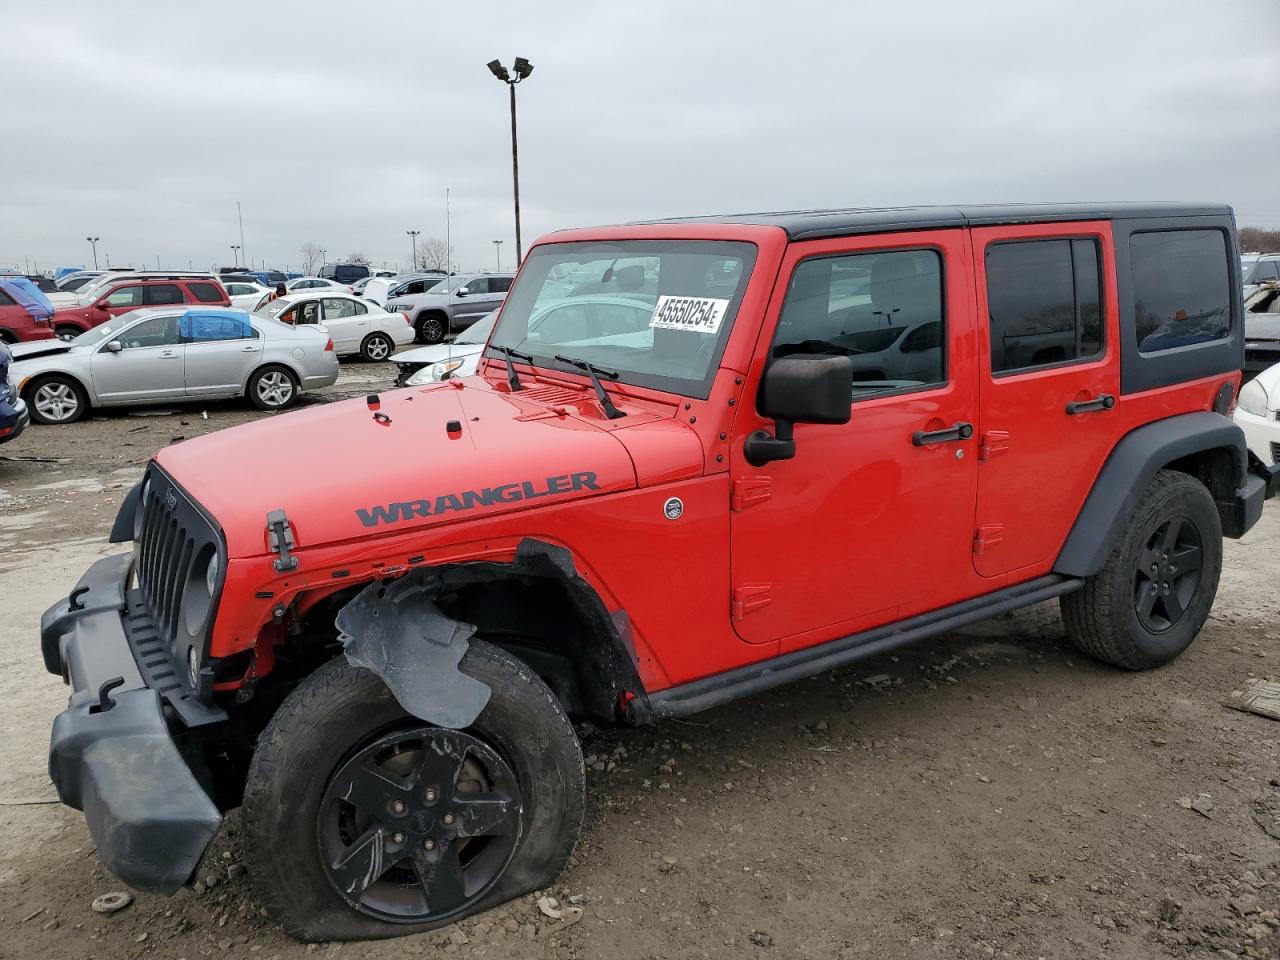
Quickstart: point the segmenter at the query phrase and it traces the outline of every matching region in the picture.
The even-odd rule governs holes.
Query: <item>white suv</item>
[[[514,278],[512,273],[484,273],[447,277],[427,292],[399,297],[389,302],[388,309],[408,316],[419,341],[428,344],[439,344],[449,335],[466,328],[501,306]]]

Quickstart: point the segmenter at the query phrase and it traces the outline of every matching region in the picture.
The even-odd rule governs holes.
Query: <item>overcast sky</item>
[[[536,71],[518,88],[524,245],[543,233],[566,227],[677,215],[791,208],[923,203],[1187,198],[1230,202],[1242,225],[1280,227],[1280,4],[1271,0],[887,2],[633,0],[627,3],[331,2],[40,3],[0,0],[4,52],[0,59],[0,266],[79,264],[91,260],[86,234],[100,235],[99,256],[117,265],[230,265],[242,203],[245,249],[255,264],[298,268],[300,244],[314,240],[334,259],[356,251],[394,267],[409,260],[408,228],[445,237],[445,188],[451,189],[453,261],[464,270],[494,265],[494,238],[510,268],[514,246],[507,90],[484,69],[488,59],[526,56]]]

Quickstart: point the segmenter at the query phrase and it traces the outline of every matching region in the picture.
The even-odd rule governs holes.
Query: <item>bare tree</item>
[[[447,273],[449,269],[449,250],[445,241],[436,237],[431,237],[418,243],[418,262],[415,269],[426,270],[439,270]]]
[[[307,276],[313,275],[318,267],[321,266],[321,248],[316,242],[308,241],[303,244],[300,248],[300,253],[303,259],[303,274]]]
[[[1280,249],[1280,230],[1258,228],[1252,227],[1242,227],[1238,232],[1240,247],[1242,251],[1272,252]]]
[[[369,265],[371,262],[368,256],[359,252],[353,252],[348,255],[346,262],[350,264],[363,265]]]

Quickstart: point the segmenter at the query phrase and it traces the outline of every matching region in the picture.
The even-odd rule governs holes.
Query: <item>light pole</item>
[[[96,253],[96,243],[102,238],[94,236],[86,237],[86,241],[90,242],[93,250],[94,269],[98,270],[98,263]]]
[[[322,271],[326,261],[326,250],[323,248],[320,249],[321,261],[321,269]]]
[[[239,245],[229,245],[233,252],[233,260],[234,266],[239,267],[239,257],[238,252],[242,247]]]
[[[501,258],[500,253],[503,240],[499,239],[495,239],[491,242],[495,245],[495,249],[497,260],[497,272],[501,272]]]
[[[416,239],[420,232],[419,230],[409,230],[405,232],[412,238],[413,250],[413,257],[411,263],[411,268],[410,272],[416,272],[418,268],[418,263],[416,253]]]
[[[533,65],[524,57],[516,57],[510,74],[497,58],[487,64],[488,69],[498,79],[508,85],[510,93],[511,131],[512,149],[515,222],[516,257],[518,266],[522,258],[522,247],[519,200],[519,189],[515,85],[528,78],[533,70]]]

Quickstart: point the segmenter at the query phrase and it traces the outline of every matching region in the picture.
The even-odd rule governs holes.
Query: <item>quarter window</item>
[[[223,295],[213,284],[207,283],[191,283],[188,287],[198,302],[207,303],[219,303],[223,301]]]
[[[1129,240],[1134,302],[1135,329],[1139,352],[1147,353],[1226,338],[1230,331],[1230,273],[1227,256],[1226,233],[1215,230],[1174,230],[1174,231],[1134,233]]]
[[[1097,357],[1103,350],[1100,268],[1097,242],[1090,239],[1057,239],[995,243],[987,248],[985,258],[992,374]]]
[[[941,256],[933,250],[880,252],[806,260],[796,268],[787,293],[771,353],[772,358],[801,354],[850,356],[853,367],[855,399],[887,390],[915,388],[945,382],[945,333]]]

